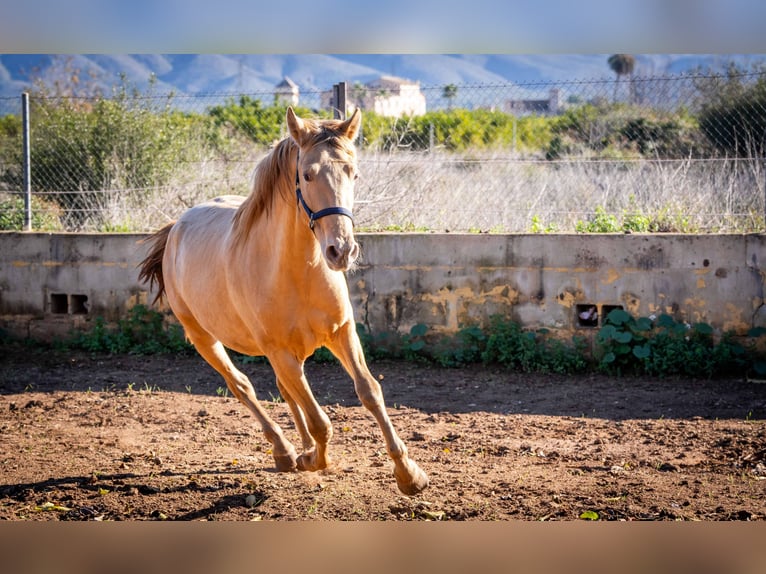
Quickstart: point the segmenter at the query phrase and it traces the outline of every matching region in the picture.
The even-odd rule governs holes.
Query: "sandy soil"
[[[396,362],[373,362],[370,368],[381,380],[392,420],[412,456],[430,476],[430,488],[412,498],[398,492],[379,429],[354,394],[352,383],[338,365],[307,364],[307,372],[316,396],[334,423],[333,468],[322,472],[276,473],[267,442],[247,410],[224,391],[224,381],[199,357],[94,355],[2,345],[0,353],[0,520],[227,520],[231,521],[410,520],[673,520],[696,521],[765,520],[766,511],[766,385],[740,380],[707,381],[524,374],[483,366],[454,370]],[[245,364],[242,369],[251,376],[257,392],[296,445],[300,444],[285,404],[279,400],[272,373],[266,364]]]

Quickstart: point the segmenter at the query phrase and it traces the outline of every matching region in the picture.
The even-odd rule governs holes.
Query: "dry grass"
[[[357,188],[359,225],[376,229],[394,228],[463,231],[526,232],[537,230],[574,231],[578,222],[590,220],[598,208],[614,216],[620,224],[626,215],[674,228],[662,231],[737,232],[763,230],[764,175],[761,162],[736,160],[620,161],[563,161],[553,162],[502,155],[459,157],[449,154],[401,155],[369,154],[361,159],[363,178]]]
[[[619,226],[627,217],[653,224],[652,231],[703,232],[752,232],[764,230],[764,186],[766,177],[762,162],[754,160],[684,160],[546,161],[505,152],[477,154],[421,153],[389,153],[365,151],[360,154],[361,177],[357,185],[355,213],[359,230],[415,230],[493,232],[573,232],[581,222],[592,221],[597,209],[612,216]],[[248,194],[252,169],[265,152],[234,154],[227,159],[206,157],[180,165],[173,179],[164,186],[148,190],[107,192],[106,208],[95,208],[81,228],[90,231],[151,231],[176,218],[188,207],[219,194]]]

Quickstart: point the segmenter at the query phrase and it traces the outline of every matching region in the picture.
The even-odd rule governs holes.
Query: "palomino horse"
[[[271,446],[278,471],[319,470],[329,466],[327,450],[332,434],[331,422],[313,396],[304,372],[304,362],[319,346],[325,346],[336,356],[353,380],[358,397],[380,425],[399,490],[410,496],[428,486],[427,475],[409,458],[407,449],[393,427],[385,407],[381,388],[367,367],[357,332],[344,272],[351,268],[360,252],[354,237],[352,214],[354,184],[357,177],[356,152],[353,143],[362,121],[359,109],[347,120],[300,119],[290,107],[286,115],[290,136],[278,143],[256,168],[252,190],[248,197],[223,196],[194,207],[150,237],[151,247],[140,268],[140,280],[159,285],[156,300],[164,296],[200,355],[222,376],[233,395],[253,412]],[[224,347],[248,355],[266,355],[275,373],[277,388],[291,410],[303,447],[300,455],[258,401],[250,381],[231,361]]]

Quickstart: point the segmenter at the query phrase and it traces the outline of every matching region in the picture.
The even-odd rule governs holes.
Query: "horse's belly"
[[[269,260],[270,252],[255,253],[243,260],[233,260],[226,250],[226,239],[231,228],[231,220],[242,197],[232,196],[219,198],[191,209],[180,220],[171,233],[163,264],[168,299],[175,314],[188,330],[195,325],[231,349],[247,355],[267,355],[276,348],[287,349],[297,355],[309,355],[318,347],[328,342],[340,326],[352,319],[345,279],[328,278],[320,273],[308,278],[286,278]],[[270,243],[260,249],[271,249]]]

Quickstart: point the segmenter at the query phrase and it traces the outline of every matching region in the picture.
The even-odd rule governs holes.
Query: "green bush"
[[[32,228],[36,231],[60,231],[64,228],[61,222],[61,210],[58,205],[45,200],[38,196],[32,195]],[[23,197],[15,196],[0,196],[0,230],[7,231],[19,231],[24,230],[25,214],[25,202]]]
[[[69,213],[71,224],[75,228],[89,219],[98,218],[111,199],[108,189],[116,193],[145,193],[150,189],[166,184],[188,158],[199,157],[199,149],[208,142],[211,123],[209,119],[171,110],[172,96],[162,99],[138,94],[123,83],[110,98],[99,97],[87,99],[53,97],[42,91],[30,97],[31,139],[31,185],[34,192],[56,192],[52,197]],[[4,159],[10,163],[2,177],[11,188],[21,188],[22,152],[20,145],[14,145]]]
[[[680,322],[665,314],[654,317],[643,317],[635,318],[622,309],[614,309],[607,316],[597,336],[597,342],[600,348],[598,369],[611,374],[637,373],[663,377],[676,376],[707,377],[736,374],[748,369],[758,370],[754,354],[735,341],[731,334],[725,334],[717,344],[714,340],[712,327],[706,323],[691,324]]]
[[[546,151],[546,159],[553,160],[569,157],[594,155],[613,159],[639,157],[670,159],[687,158],[692,150],[703,148],[705,143],[700,134],[696,119],[683,109],[677,112],[664,112],[631,105],[600,102],[584,104],[570,108],[560,115],[550,119],[551,136]]]
[[[70,340],[62,342],[62,346],[94,352],[104,352],[114,354],[128,353],[133,354],[190,353],[194,347],[186,340],[182,327],[172,324],[165,327],[163,315],[142,305],[136,305],[129,312],[127,317],[119,321],[115,327],[110,328],[102,317],[97,317],[90,331],[76,333]]]
[[[535,116],[515,117],[499,111],[454,109],[429,112],[421,116],[407,117],[393,119],[370,112],[366,112],[363,129],[364,146],[390,151],[402,149],[413,151],[428,151],[431,146],[457,152],[515,147],[519,149],[538,150],[549,144],[551,119]]]
[[[461,327],[454,335],[444,335],[431,332],[426,324],[417,323],[405,334],[387,332],[372,336],[359,324],[358,329],[366,355],[373,358],[398,359],[415,362],[435,364],[444,367],[457,368],[480,363],[498,365],[526,372],[578,373],[586,370],[589,363],[584,339],[576,337],[569,343],[548,336],[548,330],[542,329],[535,332],[524,330],[519,324],[500,315],[495,315],[490,320],[489,325],[485,328],[475,325]]]
[[[496,314],[490,319],[489,332],[485,349],[482,353],[482,358],[485,363],[501,365],[526,372],[539,372],[572,373],[583,372],[588,367],[588,360],[585,353],[586,346],[583,338],[575,337],[570,345],[558,339],[546,337],[549,333],[547,329],[532,331],[524,330],[519,324]]]
[[[266,106],[258,99],[252,98],[246,95],[242,95],[238,99],[229,98],[225,104],[211,107],[207,113],[216,126],[224,127],[231,133],[241,135],[253,142],[268,147],[283,137],[287,105],[282,103]],[[293,107],[297,115],[304,117],[329,117],[328,113],[315,113],[304,107]]]
[[[696,81],[697,87],[701,95],[701,108],[699,114],[699,128],[704,135],[720,154],[736,157],[762,157],[766,151],[766,113],[766,78],[764,65],[757,65],[750,71],[731,63],[725,76],[701,73]]]
[[[405,334],[390,332],[373,335],[360,323],[356,327],[367,359],[393,359],[457,368],[478,364],[497,365],[516,371],[573,374],[594,370],[616,376],[639,374],[660,377],[682,376],[707,378],[752,373],[760,378],[766,376],[766,360],[757,349],[757,339],[766,335],[766,329],[754,329],[748,334],[750,343],[739,343],[732,334],[726,333],[715,342],[712,328],[706,323],[689,324],[677,321],[668,315],[653,317],[634,317],[622,309],[614,309],[606,317],[596,337],[594,354],[590,355],[585,337],[576,336],[567,341],[552,337],[546,328],[532,331],[501,315],[492,316],[487,327],[465,326],[453,335],[441,335],[430,331],[427,325],[418,322]],[[90,331],[74,333],[70,339],[57,343],[57,347],[116,354],[192,353],[194,347],[186,341],[182,328],[174,324],[166,326],[163,315],[139,304],[113,327],[97,317]],[[321,362],[337,362],[326,348],[319,348],[310,360]],[[232,353],[234,358],[243,363],[264,363],[264,357],[250,357]]]
[[[579,233],[614,233],[618,232],[633,233],[639,233],[648,232],[661,225],[661,221],[653,217],[649,217],[634,210],[623,210],[622,217],[620,218],[613,214],[607,212],[603,206],[597,206],[593,215],[589,220],[585,221],[579,220],[575,225],[575,231]]]
[[[622,230],[616,216],[612,214],[607,213],[605,209],[601,206],[597,206],[593,218],[588,221],[577,221],[575,228],[576,232],[581,233],[609,233],[618,232]]]
[[[22,122],[20,116],[10,114],[0,118],[0,182],[5,183],[10,189],[23,190],[22,186],[23,176],[21,158],[22,148]]]

